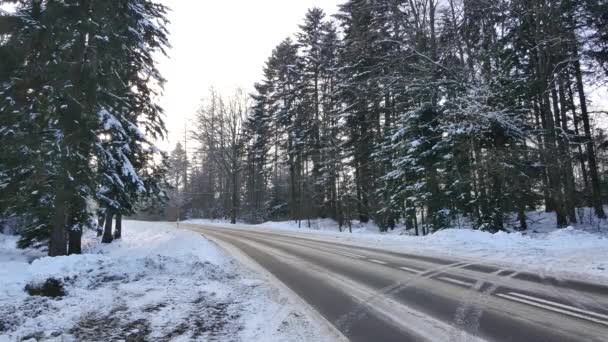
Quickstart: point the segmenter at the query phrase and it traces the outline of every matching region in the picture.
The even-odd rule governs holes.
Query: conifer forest
[[[321,217],[333,219],[346,228],[353,219],[362,222],[373,220],[383,232],[401,222],[418,234],[426,234],[467,221],[474,228],[494,232],[509,228],[527,230],[526,212],[537,209],[555,213],[560,228],[580,221],[579,208],[590,207],[600,219],[606,217],[603,207],[608,195],[606,116],[606,101],[600,97],[608,79],[608,2],[597,0],[444,0],[350,0],[341,5],[337,14],[331,16],[316,8],[309,10],[296,33],[277,44],[249,98],[240,91],[226,99],[212,90],[194,120],[189,137],[200,146],[187,161],[181,143],[171,156],[175,166],[170,183],[185,189],[181,199],[193,215],[258,223],[273,220],[305,221]]]
[[[514,342],[608,342],[608,0],[0,0],[0,342],[190,341],[273,342]]]
[[[566,227],[581,220],[580,208],[593,208],[596,218],[607,218],[603,206],[608,198],[608,136],[606,132],[608,61],[608,2],[597,0],[347,0],[334,15],[314,7],[304,14],[298,30],[277,45],[260,72],[261,78],[248,90],[238,89],[232,96],[202,89],[203,103],[186,128],[187,149],[180,142],[171,153],[161,152],[156,142],[166,136],[165,120],[172,119],[157,103],[165,81],[153,57],[168,53],[167,7],[152,0],[3,0],[16,10],[0,14],[0,214],[19,222],[22,247],[49,242],[49,255],[79,253],[83,230],[96,229],[106,243],[121,237],[121,218],[150,209],[171,205],[178,208],[177,220],[189,217],[221,218],[252,223],[293,219],[305,226],[310,219],[330,218],[346,229],[354,221],[375,223],[383,232],[402,224],[420,236],[465,223],[476,229],[493,232],[509,229],[526,230],[529,222],[526,212],[541,209],[555,214],[558,227]]]

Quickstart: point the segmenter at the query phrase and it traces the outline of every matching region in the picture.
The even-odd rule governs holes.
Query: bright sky
[[[158,144],[164,149],[171,149],[178,140],[183,140],[184,130],[211,86],[224,94],[231,94],[238,86],[248,90],[252,89],[253,83],[261,80],[263,66],[273,49],[285,38],[294,34],[302,22],[308,8],[316,6],[324,9],[328,15],[334,14],[341,0],[163,0],[165,4],[172,8],[170,31],[173,48],[169,51],[170,59],[163,59],[160,64],[161,72],[168,81],[161,104],[165,109],[167,115],[166,120],[169,131],[169,140]]]

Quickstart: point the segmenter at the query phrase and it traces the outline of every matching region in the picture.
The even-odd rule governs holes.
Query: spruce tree
[[[164,134],[161,110],[152,100],[156,93],[156,88],[164,82],[154,65],[153,54],[167,46],[165,7],[146,0],[125,0],[112,4],[105,2],[82,0],[44,2],[35,0],[19,3],[16,17],[25,19],[10,32],[10,39],[15,50],[22,53],[20,61],[11,68],[10,77],[2,82],[2,113],[8,118],[1,139],[11,147],[2,170],[8,191],[18,194],[7,206],[10,213],[27,218],[28,225],[23,229],[21,247],[40,241],[49,240],[49,256],[80,252],[80,239],[83,229],[94,226],[93,215],[89,208],[90,201],[96,199],[105,206],[122,214],[130,212],[139,195],[147,192],[139,176],[158,152],[151,140]],[[117,12],[116,5],[123,10]]]

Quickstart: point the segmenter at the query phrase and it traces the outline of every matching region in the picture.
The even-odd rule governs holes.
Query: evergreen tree
[[[22,20],[9,35],[15,50],[22,52],[22,60],[13,66],[8,79],[2,82],[2,116],[7,115],[6,124],[3,128],[2,141],[12,147],[3,166],[7,190],[19,195],[7,205],[9,213],[26,217],[30,223],[23,231],[21,245],[26,246],[36,241],[49,240],[49,256],[80,252],[80,237],[84,228],[95,226],[89,204],[95,198],[111,213],[125,214],[132,211],[134,202],[147,191],[138,172],[143,174],[158,151],[140,127],[153,139],[163,135],[162,110],[151,101],[164,81],[156,69],[153,54],[167,46],[165,7],[146,0],[126,0],[115,3],[81,0],[44,2],[34,0],[19,3],[16,16]]]
[[[269,219],[280,219],[286,209],[293,220],[330,216],[343,224],[354,214],[363,222],[373,219],[382,231],[394,227],[399,220],[423,235],[465,220],[477,228],[492,231],[527,228],[526,211],[541,206],[556,213],[558,227],[577,222],[576,208],[587,203],[595,208],[597,217],[604,217],[596,152],[587,97],[588,69],[605,67],[603,5],[595,0],[527,1],[413,0],[350,0],[341,5],[337,18],[338,31],[320,9],[310,9],[296,36],[296,44],[287,39],[276,48],[265,67],[264,80],[256,86],[255,105],[247,123],[247,190],[250,208],[259,208],[260,198],[268,198]],[[259,163],[271,165],[265,173]]]

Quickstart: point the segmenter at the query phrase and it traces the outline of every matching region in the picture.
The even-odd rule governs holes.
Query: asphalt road
[[[608,341],[608,287],[572,280],[545,277],[512,269],[457,260],[398,253],[307,238],[299,234],[235,228],[218,228],[202,225],[183,225],[187,228],[199,232],[222,245],[229,244],[271,273],[309,304],[348,339],[352,341],[475,341],[479,340],[500,341]]]

